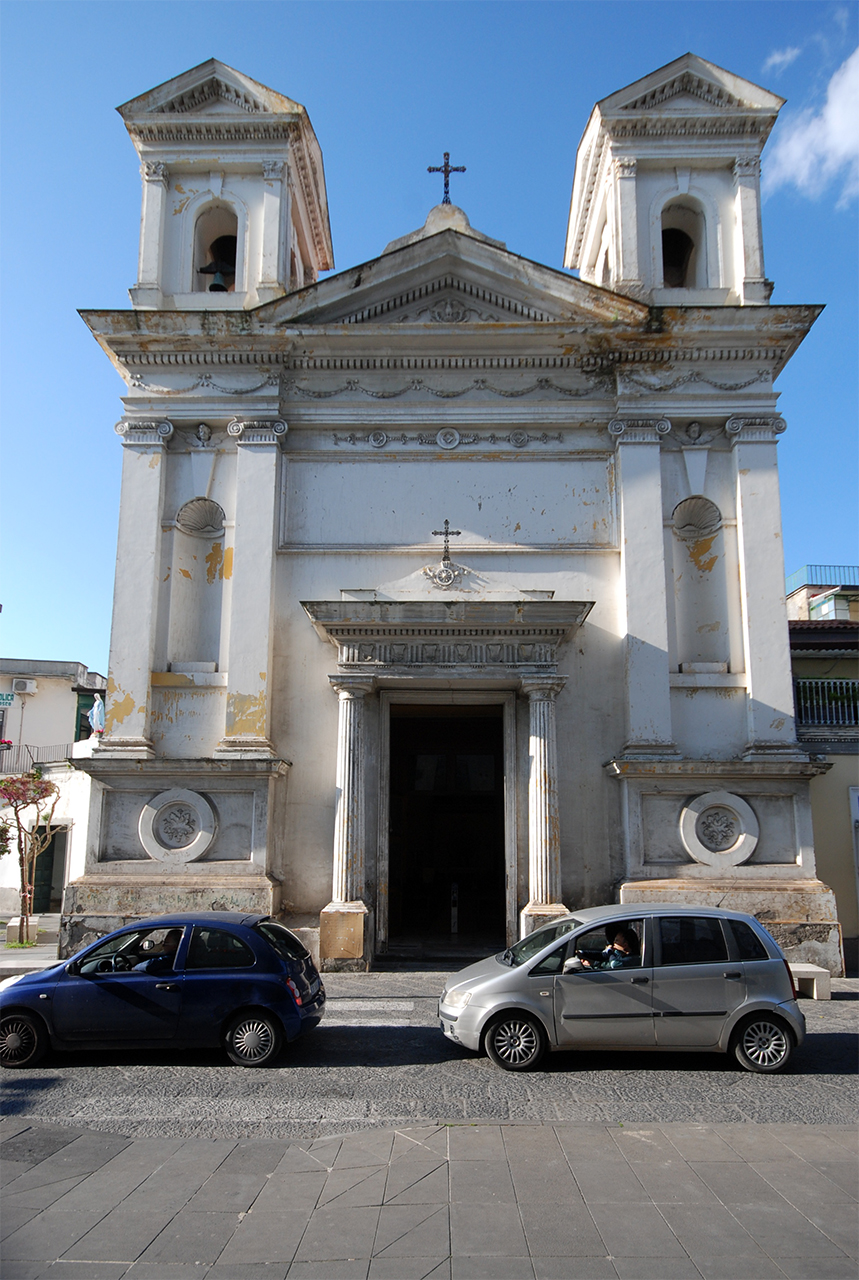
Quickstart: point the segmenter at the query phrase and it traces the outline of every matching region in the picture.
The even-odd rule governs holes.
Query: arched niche
[[[680,669],[693,669],[700,664],[718,664],[727,672],[730,657],[729,605],[724,532],[721,512],[713,502],[701,495],[694,495],[678,503],[672,515],[674,584],[677,654]]]
[[[694,197],[686,194],[671,199],[663,207],[660,220],[661,272],[662,288],[704,289],[710,286],[707,245],[707,222],[703,208]]]
[[[237,288],[241,289],[238,272],[238,238],[239,228],[237,214],[231,206],[219,201],[210,204],[198,214],[194,227],[193,278],[191,282],[193,292],[234,292]]]

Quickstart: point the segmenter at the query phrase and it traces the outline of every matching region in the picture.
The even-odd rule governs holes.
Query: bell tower
[[[582,279],[657,305],[767,304],[773,287],[764,274],[760,205],[760,156],[784,99],[693,54],[689,53],[596,104],[578,147],[564,265],[579,270]]]
[[[129,292],[135,309],[249,309],[317,281],[319,273],[334,266],[321,150],[305,108],[213,58],[118,108],[139,156],[143,185],[138,280]]]

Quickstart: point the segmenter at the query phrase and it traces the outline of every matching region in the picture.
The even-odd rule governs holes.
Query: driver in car
[[[613,939],[602,953],[601,958],[593,963],[586,959],[582,961],[584,968],[601,969],[612,969],[639,965],[640,945],[638,937],[632,929],[622,927],[615,930]]]
[[[159,949],[146,959],[134,966],[135,971],[141,971],[153,974],[162,974],[173,970],[175,957],[182,939],[182,930],[178,928],[168,929],[163,939]]]

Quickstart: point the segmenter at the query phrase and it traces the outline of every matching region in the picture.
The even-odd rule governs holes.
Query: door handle
[[[725,972],[723,976],[726,979],[741,979],[743,975],[739,972],[731,971],[733,972]]]
[[[634,984],[646,984],[649,982],[649,978],[645,976],[638,977],[633,977],[630,981]]]
[[[156,990],[174,991],[178,988],[176,984],[168,983],[156,983]]]

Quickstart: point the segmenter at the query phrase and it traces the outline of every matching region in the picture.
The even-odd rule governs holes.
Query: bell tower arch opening
[[[197,292],[223,293],[236,291],[237,285],[238,218],[232,208],[222,203],[215,203],[204,210],[197,218],[194,231],[194,270],[193,289]]]
[[[663,288],[686,288],[703,289],[708,287],[708,279],[706,245],[706,226],[703,212],[697,202],[687,195],[681,200],[670,201],[663,209],[661,219],[662,282]]]

